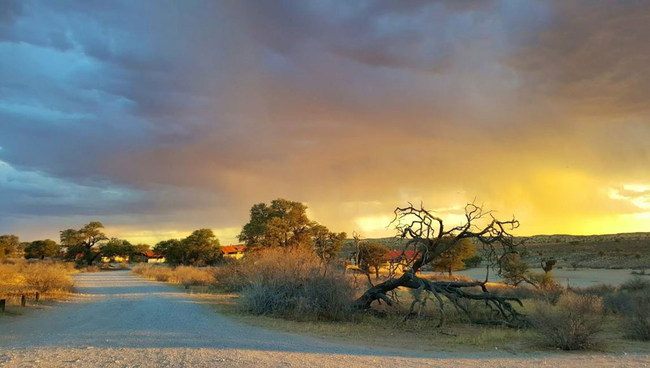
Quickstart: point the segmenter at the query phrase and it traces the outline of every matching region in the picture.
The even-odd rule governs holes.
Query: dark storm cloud
[[[210,218],[216,226],[239,227],[252,203],[283,196],[309,203],[320,218],[344,229],[365,211],[354,203],[372,203],[370,216],[390,208],[394,202],[424,198],[452,207],[449,192],[486,197],[507,208],[529,205],[545,216],[559,209],[541,202],[525,188],[535,188],[560,202],[572,194],[572,206],[592,213],[633,212],[628,202],[608,203],[607,190],[629,182],[650,182],[646,167],[650,161],[648,113],[648,5],[643,2],[450,1],[155,1],[72,1],[0,1],[0,160],[28,185],[10,186],[11,180],[0,181],[9,205],[0,216],[0,226],[14,214],[71,216],[106,213],[131,226],[161,223],[185,229],[200,219]],[[548,181],[540,173],[570,176],[574,181]],[[583,197],[573,183],[599,187]],[[335,209],[339,204],[347,210],[343,219]],[[536,212],[525,207],[533,220]]]

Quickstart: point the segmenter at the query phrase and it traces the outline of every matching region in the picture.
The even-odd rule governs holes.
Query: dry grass
[[[139,264],[132,268],[132,273],[151,280],[178,284],[182,284],[187,288],[194,285],[199,286],[212,285],[215,281],[212,268],[200,268],[192,266],[180,266],[173,268],[167,266],[163,266],[147,264]]]
[[[70,275],[75,272],[74,265],[64,262],[43,261],[39,260],[33,261],[28,261],[20,259],[11,259],[0,262],[0,299],[6,299],[7,307],[8,305],[7,314],[20,314],[16,311],[8,307],[21,305],[21,296],[25,295],[28,305],[34,304],[36,293],[39,292],[39,301],[43,301],[58,300],[66,298],[72,290],[73,282]]]

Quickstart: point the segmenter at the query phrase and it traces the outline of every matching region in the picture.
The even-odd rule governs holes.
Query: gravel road
[[[0,320],[0,367],[206,367],[221,366],[244,367],[271,366],[356,367],[367,366],[382,367],[407,365],[412,366],[498,367],[511,366],[572,366],[609,367],[650,366],[650,357],[646,355],[565,354],[540,355],[499,352],[492,354],[451,354],[440,352],[393,351],[385,349],[371,349],[333,343],[313,338],[262,329],[232,321],[208,306],[198,303],[178,289],[132,276],[126,271],[75,275],[76,290],[82,294],[74,300],[18,317]]]

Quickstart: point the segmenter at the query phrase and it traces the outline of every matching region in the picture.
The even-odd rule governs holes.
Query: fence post
[[[35,302],[37,303],[39,302],[40,294],[38,291],[35,294]]]
[[[5,311],[6,299],[0,299],[0,310],[3,314]]]
[[[26,306],[26,298],[24,294],[22,295],[21,296],[21,306],[24,307]]]

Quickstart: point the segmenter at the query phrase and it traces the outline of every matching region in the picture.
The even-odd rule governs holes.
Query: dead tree
[[[505,297],[490,293],[486,286],[488,273],[491,268],[499,270],[500,264],[499,260],[502,256],[516,252],[517,243],[509,232],[519,226],[519,222],[514,219],[507,221],[499,221],[488,211],[472,203],[465,207],[465,224],[446,229],[441,218],[434,215],[422,206],[418,208],[409,203],[407,207],[398,207],[394,212],[395,216],[391,224],[395,224],[399,237],[406,240],[402,255],[406,254],[405,250],[415,250],[413,257],[405,261],[409,267],[400,277],[395,276],[386,281],[371,287],[354,303],[358,309],[370,309],[373,302],[381,299],[391,306],[393,301],[387,294],[399,287],[415,289],[415,297],[411,307],[411,314],[417,305],[426,303],[426,297],[422,299],[422,293],[429,292],[437,302],[440,314],[439,327],[444,323],[445,298],[457,309],[465,313],[474,323],[506,325],[512,327],[521,327],[529,323],[526,316],[518,312],[513,306],[512,302],[523,305],[518,298]],[[488,260],[488,267],[486,271],[486,280],[466,282],[432,281],[416,274],[423,266],[432,262],[463,239],[470,239],[482,246]],[[479,301],[492,311],[493,318],[485,320],[473,319],[465,301]],[[479,227],[479,223],[485,224]]]

